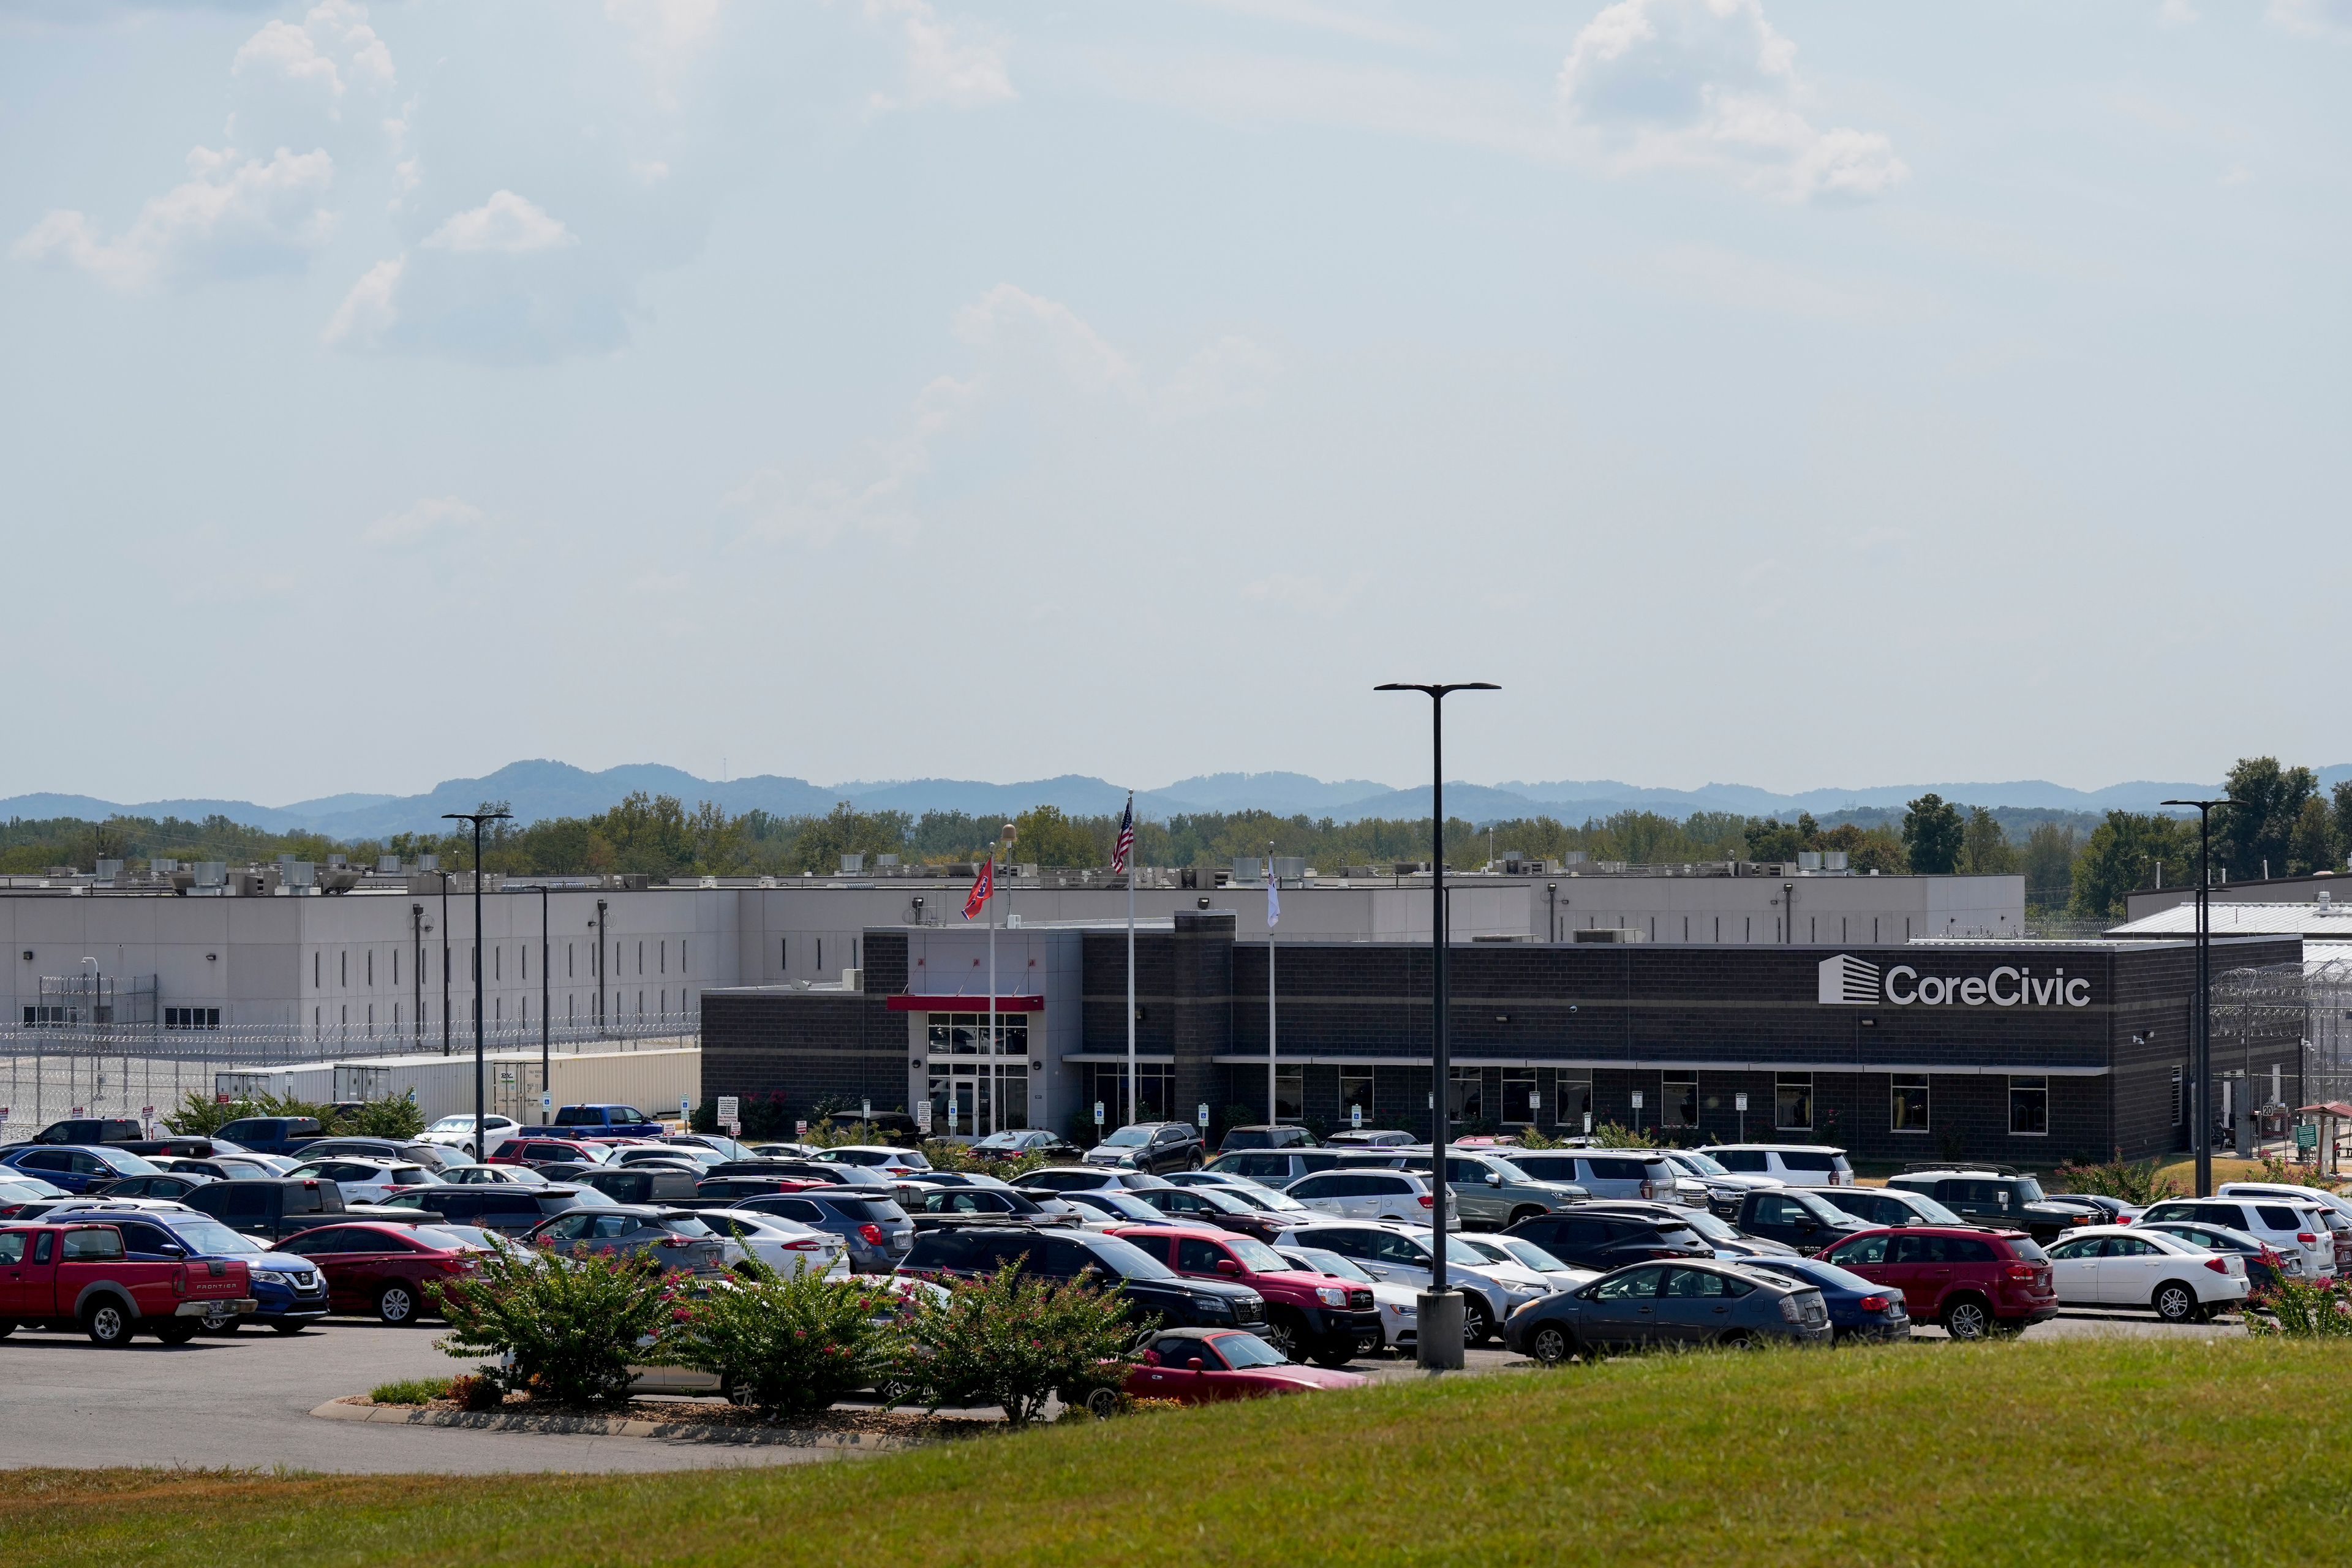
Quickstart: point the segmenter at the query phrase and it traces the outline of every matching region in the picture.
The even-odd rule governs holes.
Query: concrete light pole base
[[[1462,1370],[1465,1365],[1465,1304],[1461,1293],[1451,1289],[1442,1292],[1423,1292],[1416,1296],[1416,1355],[1418,1367],[1425,1371]]]

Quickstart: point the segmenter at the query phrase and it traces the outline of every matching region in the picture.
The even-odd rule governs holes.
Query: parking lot
[[[11,1419],[0,1426],[0,1466],[270,1468],[350,1471],[646,1470],[804,1462],[830,1456],[803,1448],[678,1444],[632,1437],[571,1436],[329,1422],[308,1415],[317,1405],[397,1378],[446,1375],[463,1365],[435,1349],[437,1327],[394,1329],[355,1321],[331,1322],[289,1338],[254,1331],[170,1349],[143,1337],[125,1350],[99,1350],[80,1336],[21,1331],[0,1342]],[[2068,1312],[2025,1331],[2031,1340],[2118,1334],[2176,1337],[2242,1333],[2237,1322],[2168,1327],[2147,1314]],[[1351,1368],[1383,1381],[1420,1376],[1409,1357],[1361,1358]],[[1506,1350],[1489,1348],[1468,1352],[1468,1371],[1492,1373],[1528,1364]],[[1915,1353],[1934,1353],[1942,1331],[1923,1327]]]

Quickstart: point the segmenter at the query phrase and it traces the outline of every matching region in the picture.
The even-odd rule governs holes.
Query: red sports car
[[[483,1249],[464,1235],[439,1227],[372,1224],[332,1225],[303,1232],[279,1244],[279,1250],[305,1256],[320,1266],[328,1284],[330,1310],[342,1312],[370,1312],[392,1326],[413,1323],[434,1308],[425,1286],[471,1274]]]
[[[1159,1333],[1125,1382],[1129,1395],[1193,1403],[1362,1386],[1370,1380],[1360,1374],[1295,1364],[1253,1333],[1238,1330],[1171,1329]]]

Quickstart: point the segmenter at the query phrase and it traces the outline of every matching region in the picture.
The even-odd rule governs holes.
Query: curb
[[[871,1453],[900,1451],[919,1446],[918,1440],[894,1435],[769,1426],[651,1421],[624,1417],[470,1412],[355,1403],[338,1399],[319,1405],[308,1414],[320,1419],[402,1426],[627,1438],[719,1446],[775,1446]]]

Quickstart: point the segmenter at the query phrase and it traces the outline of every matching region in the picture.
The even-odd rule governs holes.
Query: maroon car
[[[1866,1230],[1843,1238],[1820,1254],[1821,1258],[1872,1281],[1901,1289],[1908,1314],[1916,1321],[1938,1321],[1954,1339],[1977,1339],[2054,1317],[2058,1309],[2053,1270],[2047,1256],[2023,1231],[1960,1226],[1903,1226]]]
[[[466,1277],[476,1269],[482,1248],[456,1233],[436,1227],[371,1224],[346,1224],[308,1230],[279,1244],[279,1250],[299,1254],[318,1264],[327,1281],[331,1311],[373,1313],[388,1325],[415,1323],[434,1306],[426,1286]]]
[[[1172,1329],[1159,1333],[1129,1373],[1125,1386],[1129,1395],[1194,1403],[1363,1386],[1369,1380],[1359,1373],[1296,1365],[1254,1333],[1237,1330]]]
[[[1114,1226],[1108,1232],[1139,1247],[1185,1277],[1223,1279],[1254,1288],[1267,1302],[1268,1324],[1259,1334],[1289,1358],[1336,1368],[1380,1345],[1383,1333],[1372,1290],[1363,1283],[1294,1268],[1271,1247],[1251,1237],[1208,1227],[1172,1225]]]
[[[490,1164],[520,1164],[537,1166],[558,1163],[603,1164],[611,1159],[614,1146],[609,1143],[592,1143],[585,1141],[520,1137],[508,1139],[484,1162]]]

